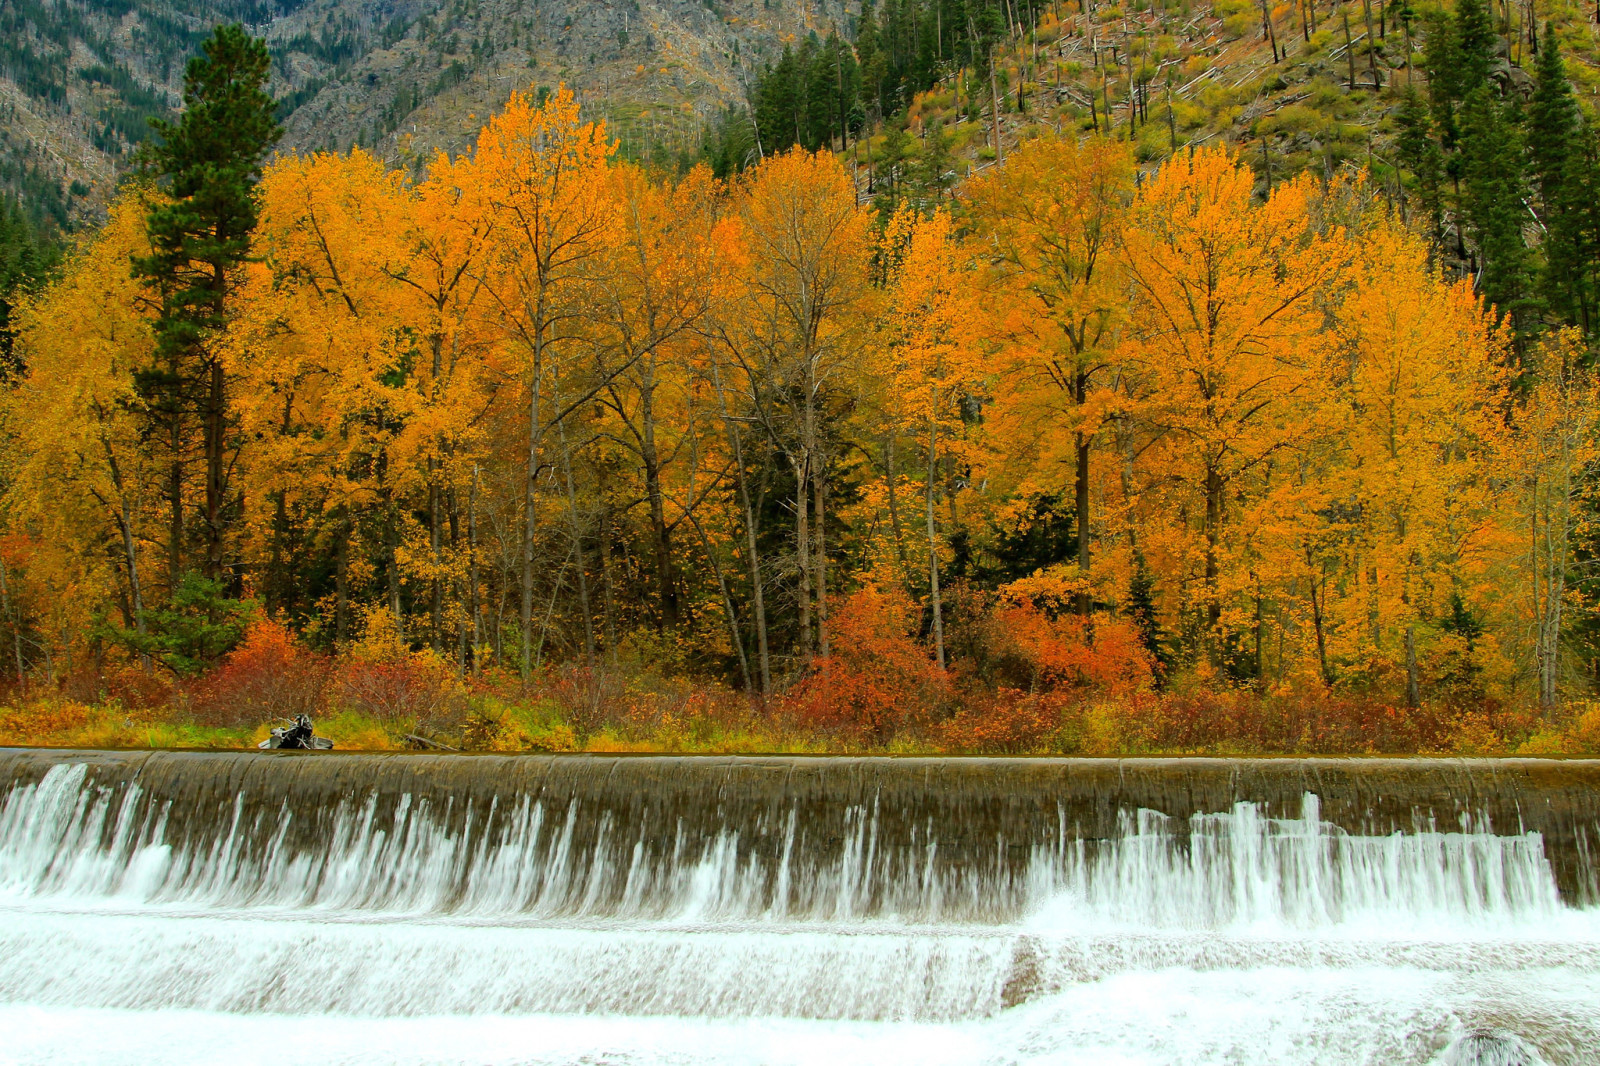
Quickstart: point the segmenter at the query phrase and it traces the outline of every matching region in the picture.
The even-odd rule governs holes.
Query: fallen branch
[[[404,739],[415,741],[422,744],[447,751],[456,752],[460,752],[461,749],[447,745],[437,741],[415,734],[408,733],[404,735]]]

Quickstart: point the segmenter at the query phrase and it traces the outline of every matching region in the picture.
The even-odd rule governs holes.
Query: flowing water
[[[966,760],[227,755],[0,751],[0,1063],[741,1063],[1428,1064],[1600,1064],[1600,763],[1519,761]]]

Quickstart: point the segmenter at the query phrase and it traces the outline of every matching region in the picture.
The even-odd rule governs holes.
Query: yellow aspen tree
[[[936,660],[942,669],[946,663],[940,572],[941,544],[935,514],[941,435],[954,439],[961,422],[960,402],[977,392],[982,378],[980,325],[983,317],[978,294],[954,236],[949,215],[940,209],[924,220],[903,204],[888,222],[879,250],[887,271],[884,308],[878,319],[884,408],[891,433],[904,429],[925,444],[924,516],[926,529],[929,596]]]
[[[391,295],[397,324],[420,338],[422,351],[410,373],[414,402],[396,448],[416,459],[405,467],[424,479],[427,518],[426,549],[402,552],[408,571],[427,585],[430,642],[442,653],[452,627],[460,656],[465,659],[470,594],[462,586],[467,577],[459,545],[445,546],[447,524],[460,536],[456,486],[467,479],[479,453],[481,419],[493,399],[491,358],[493,347],[483,313],[488,310],[480,268],[491,247],[492,216],[470,186],[474,171],[469,161],[440,155],[429,168],[427,180],[412,188],[399,206],[397,255],[381,268],[401,291]],[[446,619],[447,590],[455,589],[453,617]]]
[[[710,172],[701,167],[674,184],[656,180],[635,166],[617,167],[613,179],[618,209],[618,233],[609,268],[593,289],[595,343],[608,350],[606,364],[619,368],[601,394],[619,424],[618,438],[640,467],[648,515],[658,609],[657,628],[675,627],[680,620],[678,584],[674,571],[672,534],[699,502],[692,494],[675,515],[669,514],[668,467],[694,453],[686,445],[693,333],[710,307],[708,268],[716,192]]]
[[[1600,386],[1579,331],[1567,328],[1545,339],[1536,350],[1534,381],[1514,408],[1506,468],[1509,486],[1505,508],[1522,534],[1529,609],[1539,704],[1547,713],[1559,705],[1561,644],[1576,543],[1593,511],[1588,499],[1596,472],[1600,470]]]
[[[827,612],[828,578],[826,526],[829,467],[836,458],[828,450],[826,421],[831,397],[847,388],[863,338],[862,316],[869,293],[866,269],[868,217],[857,205],[853,182],[831,153],[810,154],[798,149],[763,161],[740,188],[736,206],[746,247],[737,322],[724,324],[723,344],[744,359],[748,373],[783,406],[785,418],[767,417],[764,428],[788,457],[797,482],[794,497],[801,657],[828,653]]]
[[[992,257],[1005,308],[1000,324],[1006,341],[998,354],[1002,416],[1044,443],[1043,466],[1052,471],[1061,464],[1053,441],[1070,436],[1077,566],[1084,579],[1092,566],[1092,451],[1116,405],[1115,381],[1119,368],[1118,335],[1127,311],[1126,286],[1117,247],[1133,188],[1133,159],[1130,145],[1096,138],[1084,141],[1046,136],[1020,146],[1005,165],[973,182],[968,194],[978,239]],[[1093,604],[1087,589],[1077,597],[1078,612],[1087,615]]]
[[[72,583],[95,590],[88,608],[111,601],[118,603],[126,628],[144,637],[146,605],[154,590],[144,559],[144,546],[159,542],[157,507],[163,491],[163,470],[142,439],[136,374],[150,366],[155,350],[149,294],[127,267],[131,257],[149,254],[143,219],[148,206],[143,192],[135,188],[117,198],[100,233],[70,256],[58,281],[20,309],[17,345],[28,373],[4,399],[14,455],[7,501],[13,523],[35,534],[58,557],[57,571],[76,574]],[[109,574],[99,562],[108,557],[116,563]]]
[[[1354,616],[1348,627],[1375,651],[1386,655],[1384,631],[1399,632],[1409,706],[1419,705],[1418,626],[1437,622],[1451,593],[1460,591],[1463,562],[1483,548],[1483,536],[1493,516],[1486,462],[1496,439],[1504,395],[1499,367],[1504,345],[1467,282],[1446,284],[1429,268],[1427,246],[1419,236],[1387,220],[1375,220],[1355,242],[1358,250],[1333,319],[1340,348],[1333,384],[1342,397],[1337,466],[1326,473],[1325,512],[1349,515]]]
[[[347,156],[328,154],[284,158],[268,169],[261,184],[261,221],[256,240],[263,264],[249,279],[243,308],[230,334],[233,364],[246,387],[240,391],[243,426],[257,441],[252,462],[258,530],[281,529],[292,511],[317,519],[336,562],[335,635],[340,642],[349,637],[351,541],[361,517],[373,514],[391,613],[400,620],[399,512],[396,495],[403,478],[396,442],[413,402],[404,384],[414,345],[395,300],[406,295],[388,272],[404,253],[398,237],[407,222],[407,195],[398,176],[358,149]],[[269,574],[281,564],[275,536],[265,535]]]
[[[1337,272],[1344,256],[1342,232],[1318,230],[1311,213],[1315,183],[1308,177],[1278,185],[1263,204],[1252,199],[1253,175],[1223,148],[1195,150],[1173,158],[1144,183],[1133,205],[1121,248],[1120,263],[1133,291],[1126,350],[1147,375],[1151,398],[1139,416],[1161,443],[1150,455],[1180,514],[1192,501],[1199,511],[1201,590],[1195,600],[1203,609],[1207,651],[1213,666],[1220,664],[1227,555],[1241,546],[1229,543],[1230,513],[1281,453],[1315,431],[1316,392],[1325,381],[1329,345],[1314,297]]]
[[[522,498],[520,623],[522,672],[528,677],[533,665],[533,598],[536,581],[537,487],[545,435],[574,408],[587,403],[616,368],[604,368],[580,390],[568,390],[557,405],[549,402],[547,377],[562,372],[558,363],[580,357],[575,339],[589,310],[585,292],[615,239],[618,213],[606,172],[612,149],[602,124],[582,123],[576,98],[564,85],[540,104],[522,92],[513,93],[504,110],[483,128],[469,169],[464,174],[493,227],[489,250],[480,275],[494,304],[494,321],[518,354],[527,412],[527,456]]]

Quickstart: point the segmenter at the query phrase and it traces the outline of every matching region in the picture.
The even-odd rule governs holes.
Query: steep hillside
[[[92,211],[146,131],[146,119],[177,104],[185,59],[218,21],[241,21],[271,44],[275,60],[273,92],[283,101],[288,149],[346,148],[359,142],[390,158],[425,157],[440,149],[463,149],[485,115],[514,88],[567,82],[578,89],[593,114],[609,118],[626,145],[684,147],[692,143],[704,119],[744,94],[742,86],[788,42],[808,33],[850,29],[845,0],[454,0],[443,3],[409,0],[6,0],[0,7],[0,187],[17,193],[35,221],[59,226]]]
[[[1399,197],[1398,112],[1409,85],[1427,97],[1425,60],[1431,25],[1455,4],[1281,2],[1267,9],[1244,0],[1220,0],[1204,6],[1183,0],[1125,0],[1114,4],[1045,5],[1031,24],[1015,26],[996,40],[993,81],[983,64],[938,77],[930,87],[915,93],[904,113],[848,149],[864,192],[893,198],[906,193],[931,200],[1014,145],[1045,130],[1105,133],[1136,142],[1138,158],[1151,164],[1184,146],[1224,141],[1238,147],[1266,184],[1308,169],[1330,174],[1346,166],[1368,167]],[[1492,9],[1498,39],[1492,78],[1507,87],[1507,98],[1528,99],[1535,57],[1530,29],[1548,26],[1560,45],[1579,105],[1593,122],[1600,100],[1600,38],[1591,12],[1565,0],[1541,0],[1536,4]],[[862,93],[870,102],[875,87],[864,83]]]

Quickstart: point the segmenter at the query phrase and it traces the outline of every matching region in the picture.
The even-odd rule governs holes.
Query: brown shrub
[[[129,709],[144,710],[170,707],[180,702],[182,697],[171,675],[158,668],[144,670],[132,665],[124,665],[107,669],[100,679],[100,700],[114,701]]]
[[[1063,712],[1062,701],[1057,697],[1026,694],[1017,690],[1002,688],[998,692],[973,699],[936,727],[936,735],[941,747],[950,751],[976,753],[1022,753],[1038,751],[1062,725]]]
[[[411,728],[424,732],[445,730],[459,724],[466,710],[467,696],[466,688],[449,663],[431,652],[419,652],[400,657],[374,661],[347,659],[339,664],[335,689],[340,705],[375,718],[389,726]]]
[[[229,728],[298,715],[322,711],[332,663],[327,657],[305,648],[287,628],[272,619],[260,619],[251,624],[239,646],[227,655],[222,664],[199,682],[194,689],[194,708],[199,721]]]
[[[622,674],[604,667],[568,666],[557,671],[549,688],[550,695],[558,705],[580,744],[606,725],[616,723],[625,713],[623,699],[626,687]]]

